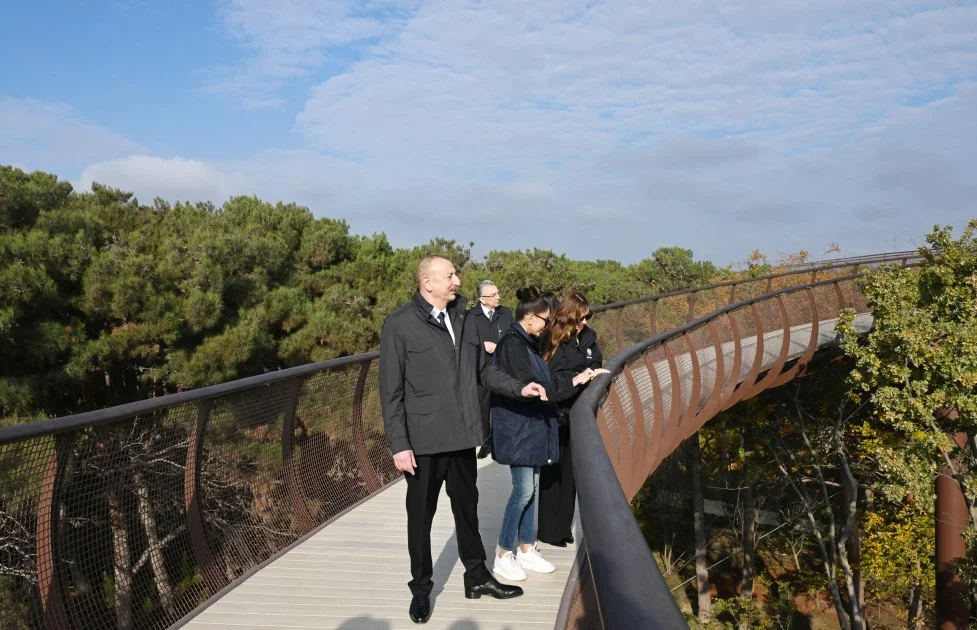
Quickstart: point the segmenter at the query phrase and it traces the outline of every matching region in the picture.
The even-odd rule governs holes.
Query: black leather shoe
[[[492,576],[486,582],[472,587],[465,586],[465,597],[469,599],[477,599],[484,595],[493,597],[497,599],[507,599],[517,597],[523,595],[523,589],[517,586],[513,586],[501,583]]]
[[[563,542],[567,544],[572,544],[574,543],[574,539],[572,535],[563,539]]]
[[[412,598],[409,610],[410,619],[415,623],[422,624],[427,622],[431,613],[431,605],[429,595],[417,595]]]
[[[561,547],[565,548],[567,546],[567,542],[564,540],[553,542],[541,539],[538,539],[539,541],[551,546],[557,547]]]

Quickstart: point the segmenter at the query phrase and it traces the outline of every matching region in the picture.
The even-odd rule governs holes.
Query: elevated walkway
[[[390,630],[416,627],[406,615],[411,596],[406,586],[410,573],[406,541],[405,483],[396,483],[344,515],[243,582],[188,623],[190,628],[341,628],[345,630]],[[442,492],[432,532],[432,548],[435,559],[433,613],[427,627],[460,630],[553,628],[577,551],[576,544],[562,549],[541,544],[545,557],[557,565],[557,571],[548,575],[529,574],[527,581],[518,583],[526,590],[525,596],[505,602],[484,598],[475,601],[465,599],[450,507],[446,492]],[[487,558],[491,561],[511,483],[508,468],[483,459],[479,464],[479,521]],[[718,361],[713,346],[696,351],[702,383],[700,391],[708,393],[715,387]],[[783,330],[763,334],[760,373],[776,363],[783,347]],[[787,359],[796,359],[806,351],[811,334],[811,323],[791,327]],[[742,340],[739,382],[752,371],[759,346],[756,336]],[[675,356],[682,392],[690,392],[693,375],[692,353]],[[667,360],[654,363],[666,407],[670,406],[673,388]],[[835,319],[819,321],[817,347],[825,348],[836,342]],[[863,333],[871,327],[871,314],[857,315],[855,328]],[[721,344],[724,363],[731,364],[735,351],[734,342]],[[638,387],[649,395],[643,404],[652,409],[651,386],[640,382]],[[579,519],[575,523],[575,540],[582,541]]]
[[[395,483],[313,535],[308,540],[265,567],[190,621],[186,627],[204,630],[214,628],[247,629],[270,628],[340,628],[344,630],[394,630],[418,627],[408,619],[410,568],[406,541],[405,482]],[[462,576],[464,569],[459,559],[448,495],[442,492],[432,531],[432,552],[434,564],[433,614],[426,627],[434,629],[471,630],[552,629],[576,551],[576,545],[560,548],[540,544],[541,552],[558,567],[556,572],[545,575],[531,573],[526,581],[516,583],[526,589],[523,597],[501,602],[487,597],[469,601],[464,597]],[[478,476],[480,529],[490,564],[511,484],[508,467],[480,459]],[[578,521],[574,527],[578,541],[581,534]]]
[[[0,428],[0,628],[124,628],[410,628],[405,499],[406,486],[390,462],[377,395],[377,352],[292,368],[108,409]],[[580,499],[575,535],[579,547],[541,547],[558,571],[549,575],[529,574],[523,598],[465,600],[448,496],[442,492],[431,538],[435,564],[433,614],[427,627],[472,630],[485,628],[678,627],[684,623],[635,523],[627,502],[662,459],[724,407],[798,376],[817,351],[836,343],[835,320],[842,308],[855,308],[857,331],[867,331],[873,320],[855,282],[861,270],[887,261],[905,265],[917,257],[910,252],[896,252],[663,294],[595,308],[592,323],[612,372],[589,386],[572,412],[574,462]],[[511,484],[508,467],[479,462],[479,525],[490,563]]]

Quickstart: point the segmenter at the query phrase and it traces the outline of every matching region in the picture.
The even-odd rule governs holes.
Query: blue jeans
[[[518,544],[533,544],[536,540],[534,531],[536,504],[535,496],[539,473],[539,467],[519,466],[510,466],[512,481],[512,491],[507,503],[501,527],[498,544],[503,549],[515,551]]]

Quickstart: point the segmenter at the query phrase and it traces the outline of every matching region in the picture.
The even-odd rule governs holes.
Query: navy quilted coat
[[[552,404],[532,399],[516,399],[493,394],[491,415],[492,429],[492,454],[498,463],[514,466],[542,466],[559,461],[557,410]],[[533,339],[516,322],[499,342],[493,357],[501,370],[515,377],[511,366],[507,366],[507,356],[513,356],[517,353],[526,352],[537,383],[545,386],[551,384],[552,379],[548,365],[539,352]]]

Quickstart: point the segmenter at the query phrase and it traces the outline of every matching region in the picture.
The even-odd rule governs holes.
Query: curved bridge
[[[383,439],[376,379],[376,352],[300,367],[105,410],[0,428],[0,582],[20,607],[0,613],[0,627],[99,628],[159,628],[171,626],[409,628],[404,493]],[[632,552],[646,547],[627,503],[663,459],[723,408],[804,374],[818,354],[835,343],[834,322],[842,308],[855,308],[863,331],[872,321],[855,282],[865,268],[883,263],[914,264],[914,251],[850,259],[597,307],[591,325],[597,329],[612,372],[591,384],[572,412],[574,467],[580,471],[577,546],[545,551],[559,571],[526,582],[526,596],[512,602],[474,602],[461,598],[460,568],[445,495],[432,533],[437,588],[431,625],[458,629],[543,627],[672,628],[686,625],[650,555]],[[479,470],[481,530],[491,555],[510,481],[503,467],[484,461]]]

